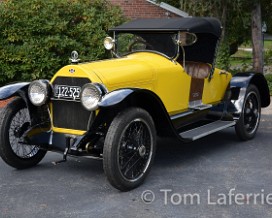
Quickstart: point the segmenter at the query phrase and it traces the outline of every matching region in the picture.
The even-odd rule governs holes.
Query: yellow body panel
[[[55,81],[55,78],[61,76],[66,77],[89,78],[92,82],[96,82],[104,84],[106,88],[110,91],[123,88],[138,88],[150,90],[156,94],[162,101],[169,115],[173,115],[188,110],[191,79],[191,77],[187,74],[179,63],[170,60],[158,54],[146,52],[140,52],[129,55],[126,57],[101,61],[66,66],[59,70],[52,79],[51,82]],[[211,81],[205,80],[203,99],[203,103],[207,104],[220,101],[223,97],[229,80],[231,79],[231,75],[219,75],[219,71],[217,68]],[[72,130],[64,129],[53,127],[53,131],[62,133],[66,133],[78,135],[84,134],[84,131]]]
[[[220,74],[221,70],[216,68],[213,75],[213,77],[209,82],[209,78],[205,79],[203,94],[202,99],[203,104],[211,104],[216,103],[220,101],[224,98],[225,93],[232,77],[233,76],[229,73],[225,72],[222,74]]]

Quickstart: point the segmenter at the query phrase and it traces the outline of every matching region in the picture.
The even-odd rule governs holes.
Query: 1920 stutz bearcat
[[[229,127],[234,127],[239,138],[246,141],[255,137],[260,121],[261,107],[267,107],[270,103],[269,88],[262,73],[247,72],[239,73],[233,76],[228,72],[215,67],[215,57],[221,33],[221,24],[216,18],[191,18],[157,19],[134,20],[110,30],[112,37],[107,37],[104,42],[105,48],[111,50],[116,59],[85,63],[78,63],[78,52],[72,52],[71,64],[60,69],[50,81],[40,80],[12,84],[0,88],[0,100],[12,99],[2,110],[0,120],[0,154],[3,160],[12,167],[20,169],[31,167],[39,163],[48,151],[63,152],[63,159],[55,163],[65,162],[68,155],[102,159],[105,173],[110,183],[116,188],[123,191],[130,190],[142,184],[149,172],[156,152],[156,137],[177,137],[183,142],[189,142]]]

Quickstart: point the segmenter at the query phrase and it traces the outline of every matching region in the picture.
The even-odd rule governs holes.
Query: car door
[[[215,69],[211,78],[212,79],[206,78],[205,77],[204,83],[202,99],[202,103],[205,104],[214,104],[218,103],[223,100],[224,96],[226,91],[229,86],[232,75],[228,72],[215,68]]]

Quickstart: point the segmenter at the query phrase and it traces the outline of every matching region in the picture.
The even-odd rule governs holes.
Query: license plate
[[[81,87],[75,86],[58,85],[55,85],[54,88],[54,96],[57,98],[61,98],[75,100],[79,100],[80,98]]]

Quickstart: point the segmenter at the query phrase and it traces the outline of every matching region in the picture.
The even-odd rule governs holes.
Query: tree
[[[261,31],[261,23],[262,17],[266,22],[268,27],[268,31],[272,32],[272,23],[271,16],[272,4],[271,0],[223,0],[182,0],[174,2],[179,2],[181,9],[194,16],[213,16],[218,18],[221,20],[223,27],[221,49],[219,62],[225,68],[227,68],[229,64],[229,57],[237,51],[239,46],[244,42],[252,41],[253,53],[253,68],[255,71],[262,72],[263,64],[263,45]],[[171,4],[172,0],[162,0],[170,4]],[[262,8],[263,13],[260,12]]]
[[[264,61],[263,52],[263,47],[262,28],[262,23],[261,8],[261,4],[259,1],[255,1],[253,5],[252,14],[252,28],[251,26],[252,34],[252,38],[253,58],[253,70],[256,72],[263,72]]]
[[[0,85],[14,80],[27,81],[40,78],[49,78],[61,67],[69,63],[69,57],[72,50],[79,50],[81,61],[94,60],[106,57],[106,53],[103,44],[103,40],[107,34],[107,30],[111,27],[119,24],[124,21],[120,8],[109,5],[107,1],[103,0],[10,0],[1,2],[0,8]]]

